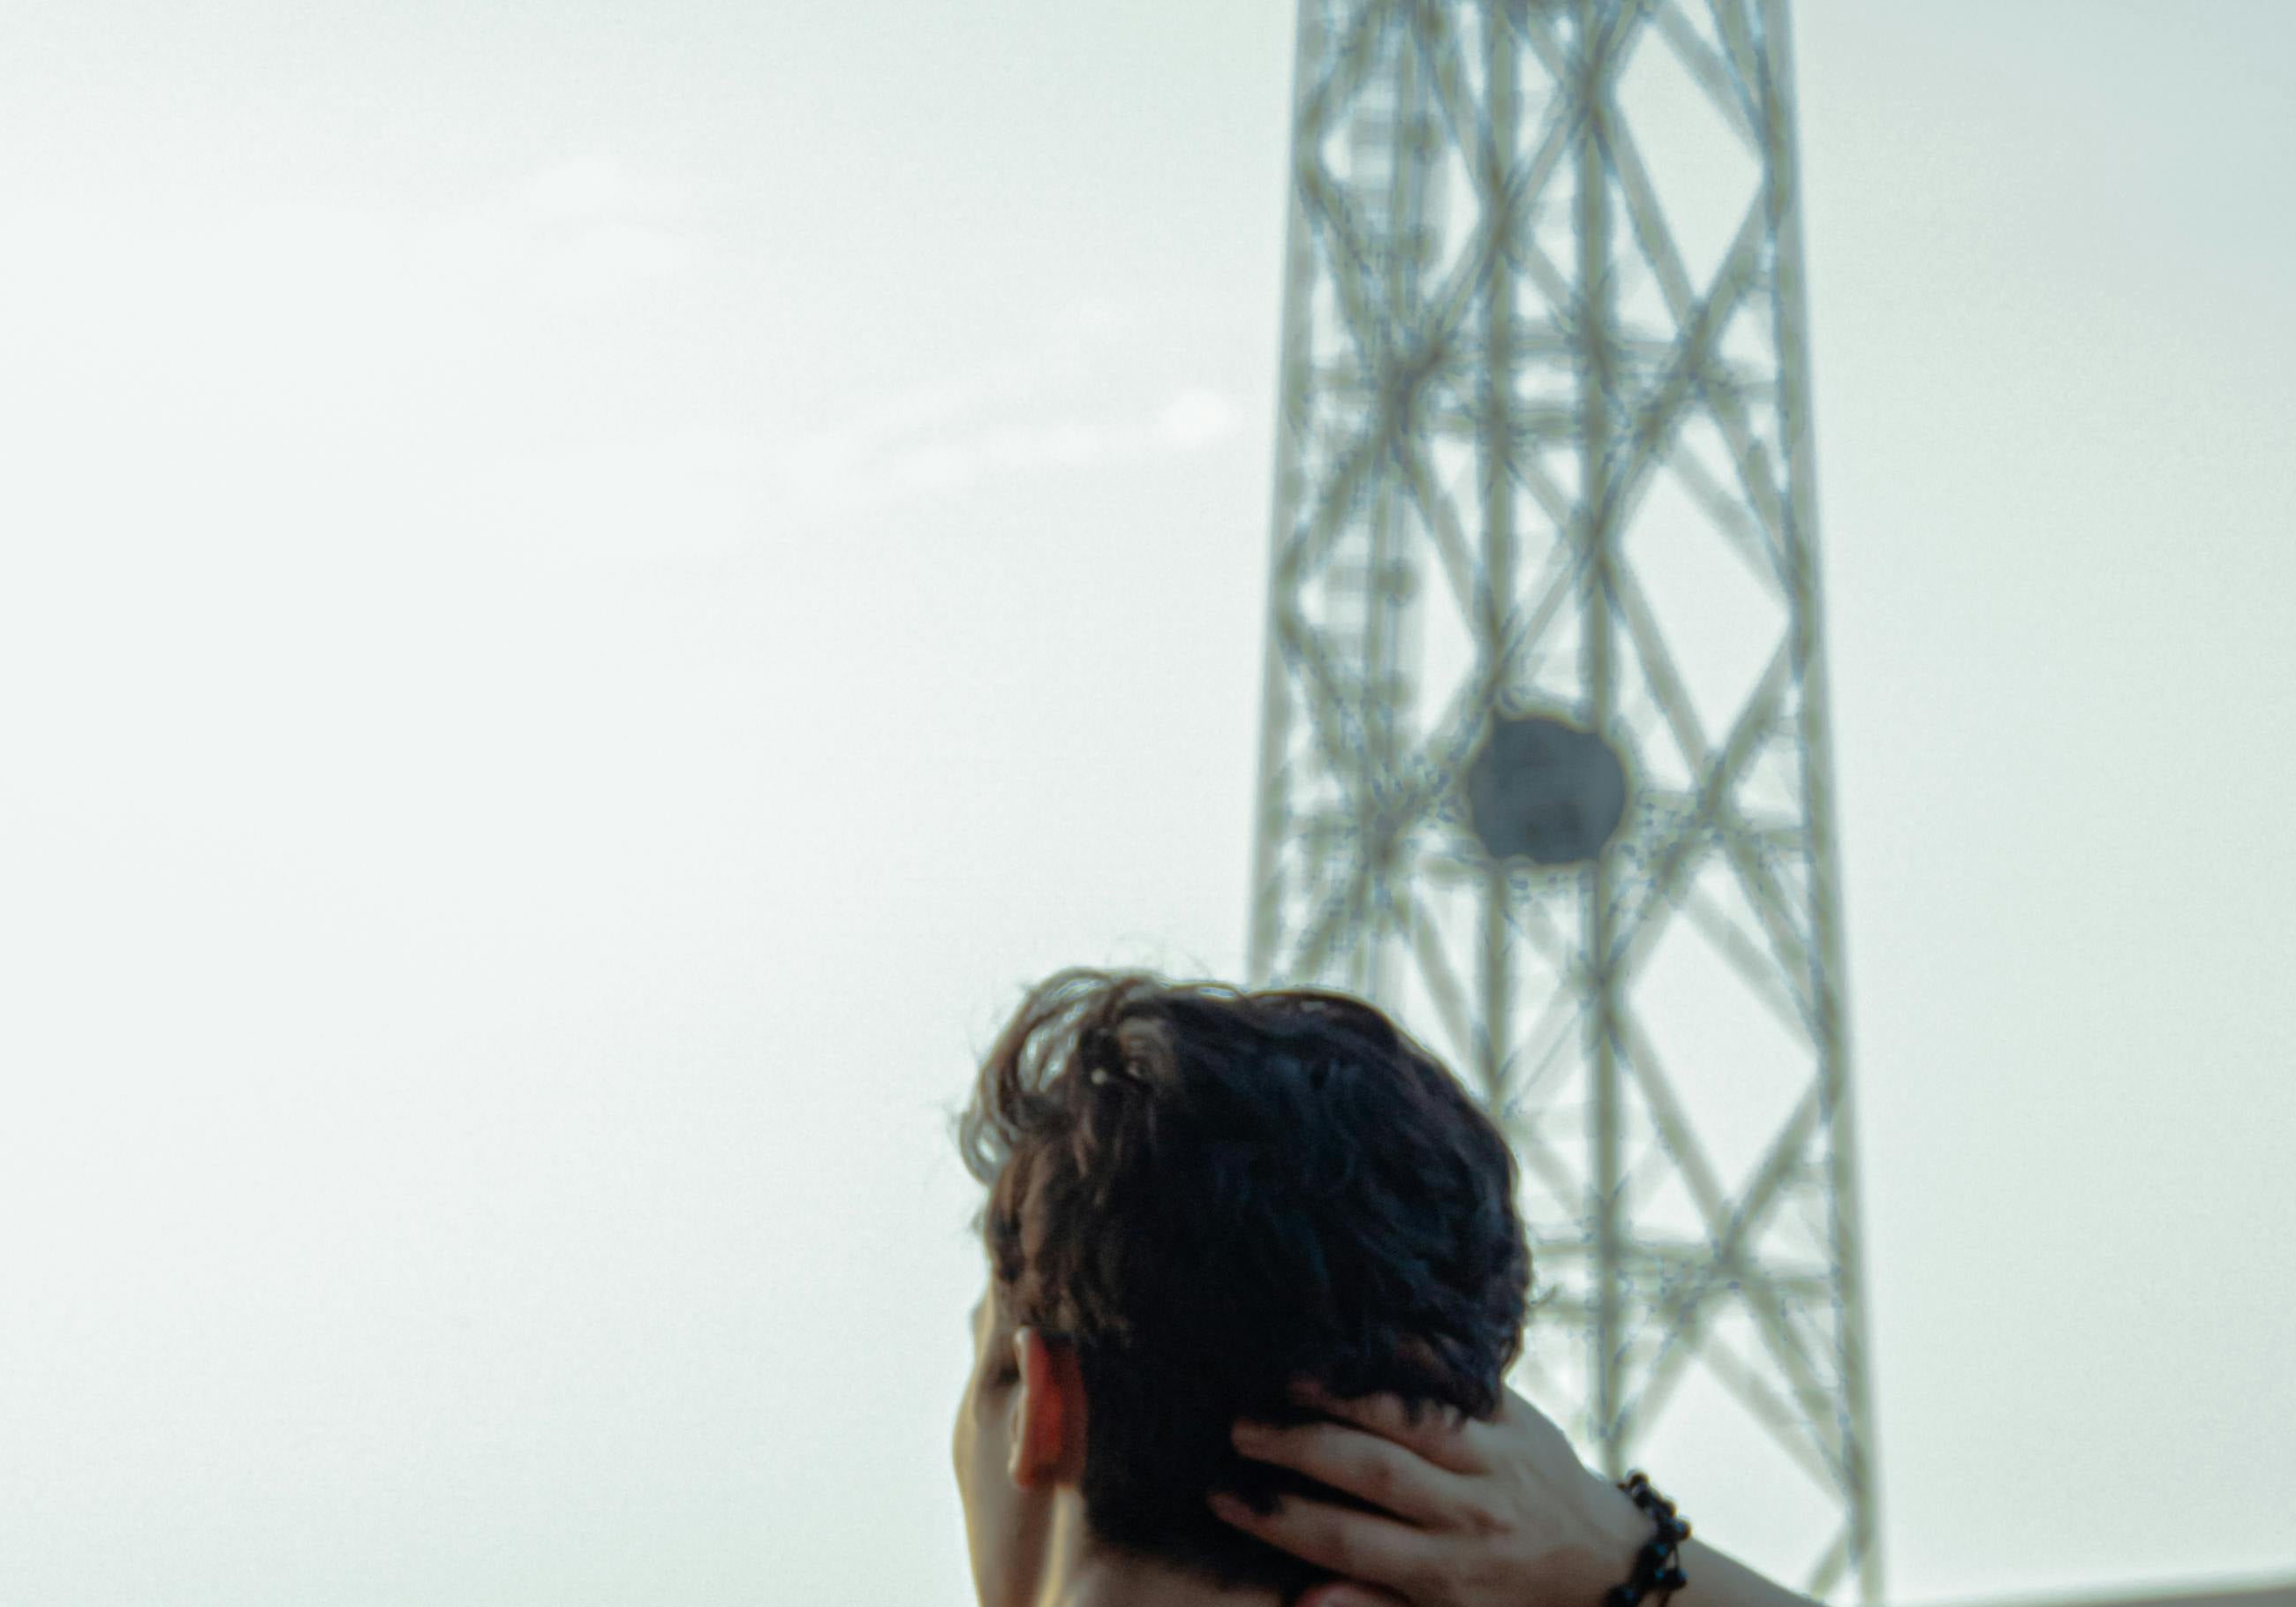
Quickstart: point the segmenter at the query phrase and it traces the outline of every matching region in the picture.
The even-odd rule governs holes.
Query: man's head
[[[983,1603],[1030,1595],[1046,1537],[1043,1488],[1075,1487],[1092,1544],[1192,1570],[1226,1585],[1296,1589],[1310,1577],[1303,1566],[1218,1521],[1205,1505],[1214,1488],[1257,1497],[1297,1481],[1233,1452],[1228,1427],[1237,1416],[1300,1422],[1285,1385],[1307,1375],[1345,1395],[1389,1390],[1486,1416],[1496,1409],[1521,1337],[1529,1273],[1510,1152],[1494,1127],[1439,1063],[1371,1005],[1341,994],[1300,989],[1259,992],[1079,970],[1058,973],[1031,992],[988,1054],[958,1135],[968,1168],[989,1190],[981,1218],[990,1286],[976,1316],[977,1366],[960,1414],[955,1450]]]

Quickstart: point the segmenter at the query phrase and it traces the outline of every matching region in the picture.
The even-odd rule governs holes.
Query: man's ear
[[[1010,1475],[1017,1487],[1029,1489],[1043,1485],[1081,1485],[1085,1460],[1086,1409],[1080,1370],[1072,1347],[1046,1340],[1033,1327],[1017,1330],[1013,1340],[1019,1379],[1012,1401]]]

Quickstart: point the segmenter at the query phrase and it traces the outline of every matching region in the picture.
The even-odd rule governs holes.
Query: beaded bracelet
[[[1660,1496],[1642,1472],[1635,1471],[1618,1487],[1656,1521],[1657,1533],[1637,1553],[1634,1574],[1628,1582],[1613,1587],[1605,1594],[1604,1607],[1639,1607],[1644,1597],[1655,1594],[1666,1599],[1689,1583],[1678,1562],[1678,1546],[1691,1536],[1690,1522],[1677,1516],[1675,1505]]]

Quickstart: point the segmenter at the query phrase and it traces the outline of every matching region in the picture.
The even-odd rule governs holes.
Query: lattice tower
[[[1540,1287],[1523,1381],[1612,1477],[1665,1438],[1688,1394],[1716,1400],[1799,1481],[1808,1590],[1881,1595],[1814,488],[1793,84],[1784,0],[1302,0],[1299,20],[1267,644],[1250,951],[1254,980],[1340,986],[1382,1003],[1477,1087],[1517,1146]],[[1540,716],[1602,737],[1628,776],[1624,818],[1597,854],[1568,865],[1494,854],[1469,816],[1464,779],[1499,723]]]

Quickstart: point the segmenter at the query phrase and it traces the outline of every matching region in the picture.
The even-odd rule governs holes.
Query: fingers
[[[1316,1380],[1297,1380],[1290,1390],[1293,1401],[1323,1412],[1414,1454],[1439,1468],[1465,1475],[1488,1471],[1475,1438],[1478,1425],[1462,1411],[1430,1404],[1420,1406],[1415,1414],[1402,1397],[1390,1392],[1343,1399],[1332,1394]]]
[[[1410,1522],[1437,1529],[1453,1527],[1460,1516],[1461,1477],[1429,1463],[1405,1447],[1344,1423],[1324,1422],[1280,1426],[1246,1421],[1235,1423],[1231,1435],[1237,1450],[1249,1458],[1295,1470]]]
[[[1407,1604],[1413,1582],[1427,1578],[1435,1546],[1430,1537],[1396,1520],[1291,1496],[1278,1496],[1273,1512],[1260,1514],[1231,1493],[1217,1492],[1209,1497],[1212,1509],[1221,1519],[1278,1548],[1362,1586],[1387,1587],[1403,1595]],[[1365,1600],[1375,1603],[1381,1599],[1374,1594]]]
[[[1295,1600],[1294,1607],[1414,1607],[1408,1599],[1389,1591],[1350,1581],[1338,1581],[1313,1587]]]

